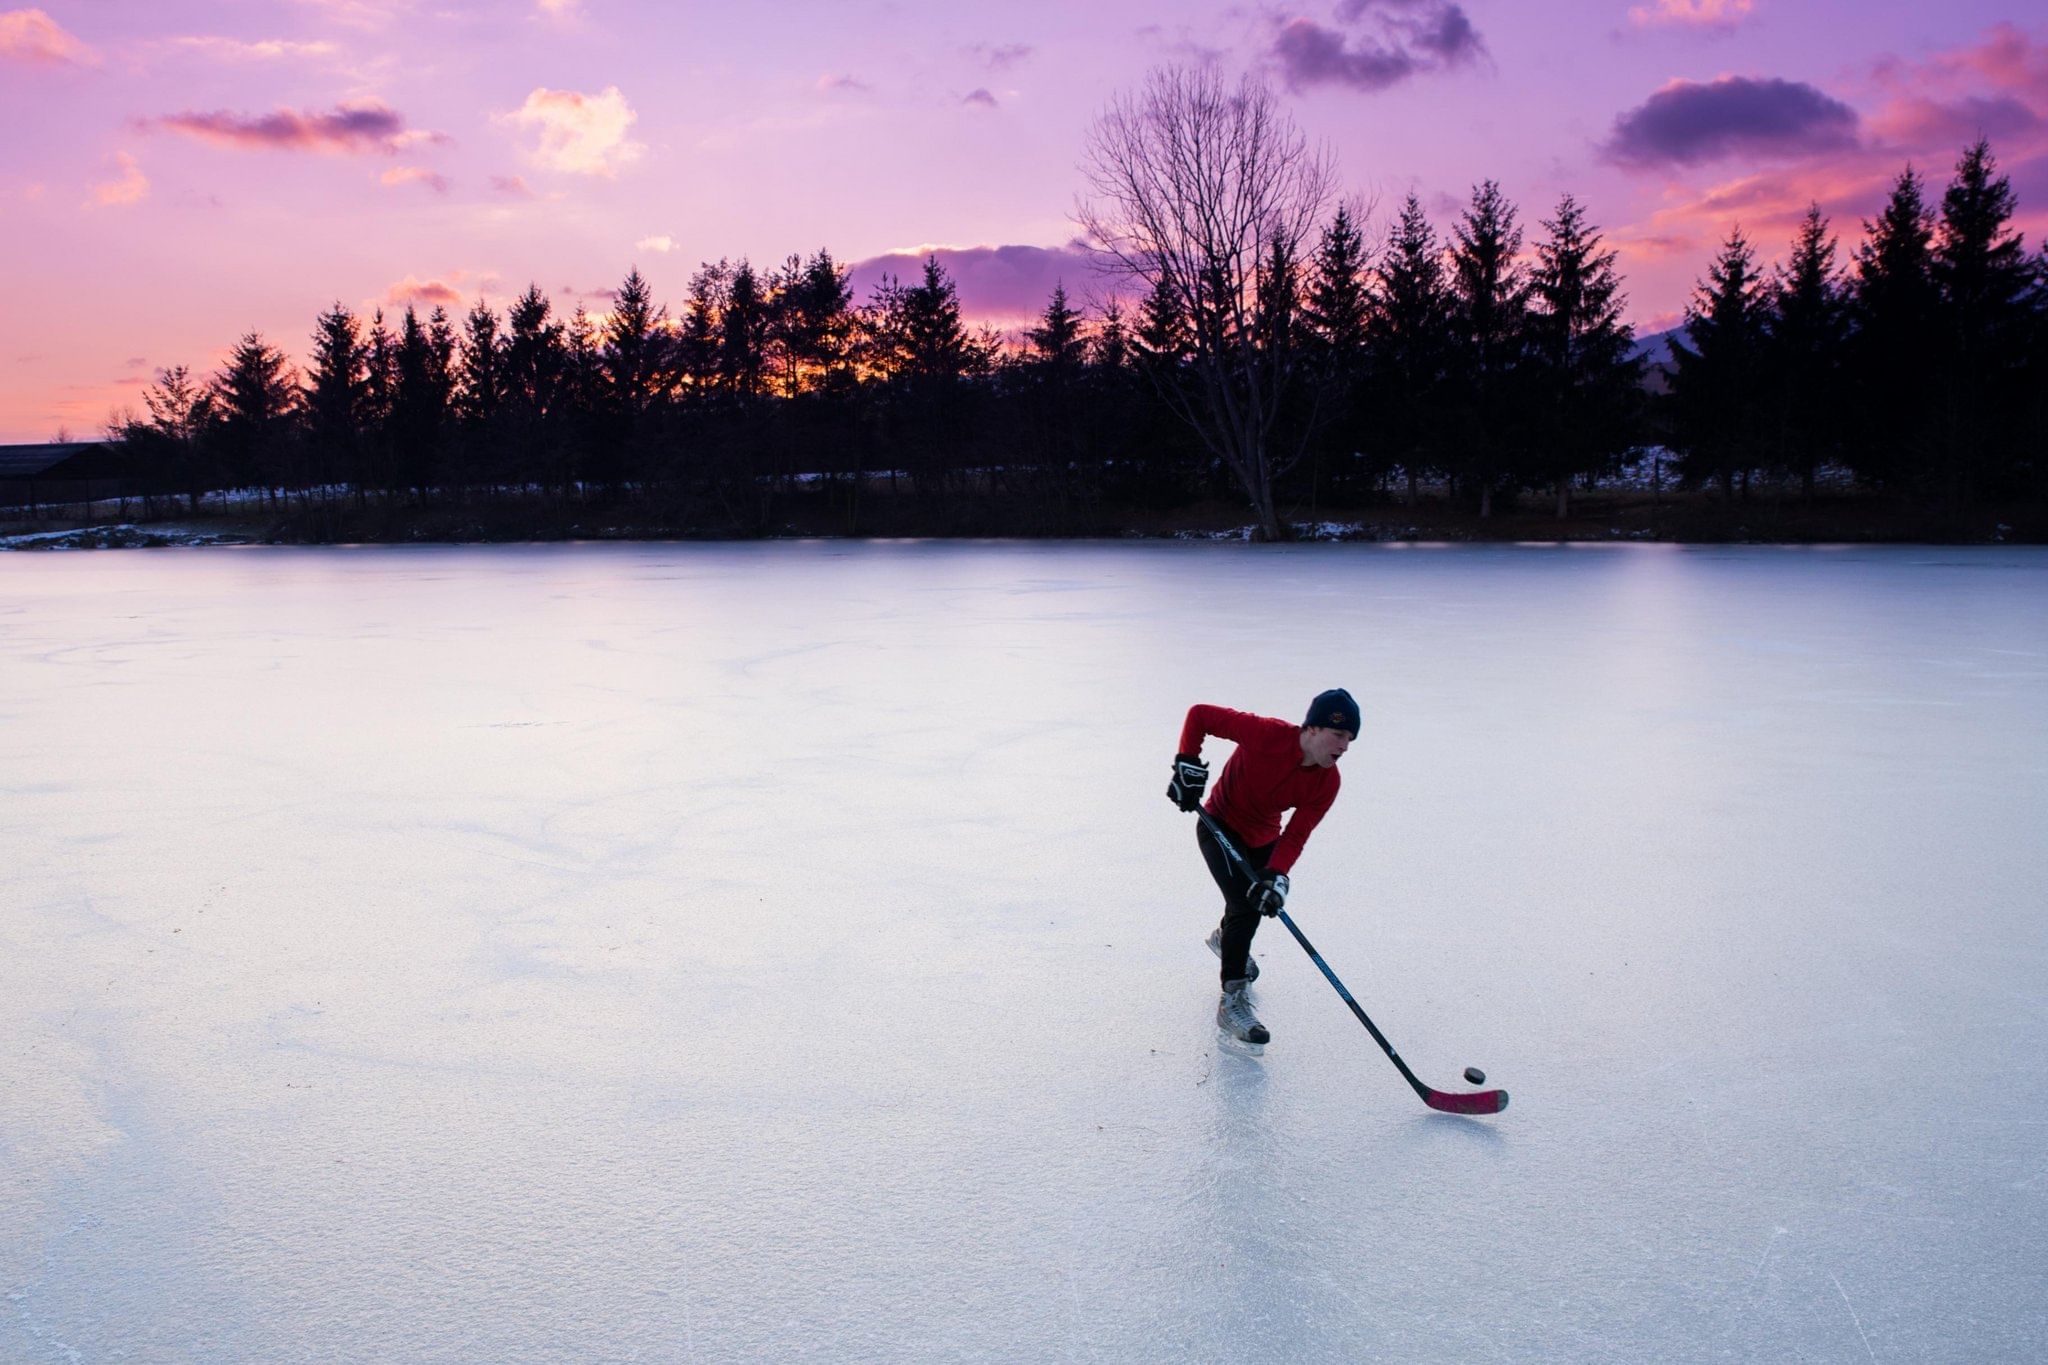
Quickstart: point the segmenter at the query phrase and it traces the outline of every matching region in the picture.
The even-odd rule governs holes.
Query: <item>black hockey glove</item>
[[[1278,914],[1284,907],[1290,888],[1289,878],[1285,873],[1261,872],[1248,897],[1252,907],[1262,915],[1270,917]]]
[[[1181,811],[1193,811],[1198,807],[1205,792],[1210,770],[1206,763],[1194,756],[1182,754],[1176,756],[1167,795]]]

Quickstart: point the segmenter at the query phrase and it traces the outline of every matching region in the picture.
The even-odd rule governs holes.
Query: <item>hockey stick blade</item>
[[[1505,1109],[1509,1101],[1508,1091],[1498,1089],[1479,1092],[1463,1093],[1444,1092],[1424,1087],[1420,1093],[1426,1105],[1441,1112],[1471,1115],[1495,1114]]]

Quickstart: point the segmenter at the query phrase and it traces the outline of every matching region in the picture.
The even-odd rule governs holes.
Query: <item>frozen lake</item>
[[[894,1360],[2031,1361],[2048,1356],[2048,553],[2021,549],[782,544],[342,550],[248,549],[0,555],[0,1360]],[[1421,1076],[1448,1089],[1475,1063],[1515,1101],[1489,1120],[1426,1111],[1278,926],[1259,935],[1264,1057],[1220,1048],[1214,1027],[1216,894],[1164,785],[1185,707],[1203,700],[1296,719],[1316,690],[1341,684],[1366,712],[1340,798],[1297,866],[1291,910]]]

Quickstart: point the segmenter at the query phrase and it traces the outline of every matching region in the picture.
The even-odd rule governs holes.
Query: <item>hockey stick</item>
[[[1443,1112],[1462,1114],[1494,1114],[1506,1109],[1509,1099],[1507,1091],[1498,1089],[1466,1093],[1445,1092],[1428,1087],[1415,1075],[1283,908],[1276,915],[1427,1106]],[[1230,861],[1249,879],[1257,881],[1257,871],[1237,848],[1220,823],[1204,809],[1197,807],[1195,813]]]

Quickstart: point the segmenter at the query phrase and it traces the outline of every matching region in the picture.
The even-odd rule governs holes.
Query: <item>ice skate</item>
[[[1244,1044],[1253,1052],[1261,1051],[1270,1038],[1269,1031],[1258,1021],[1247,999],[1245,981],[1239,980],[1225,983],[1217,1011],[1217,1026],[1227,1035]]]
[[[1208,948],[1220,959],[1222,955],[1221,938],[1221,926],[1219,925],[1208,937],[1206,941]],[[1260,974],[1259,964],[1247,954],[1245,980],[1247,984],[1257,980]]]

